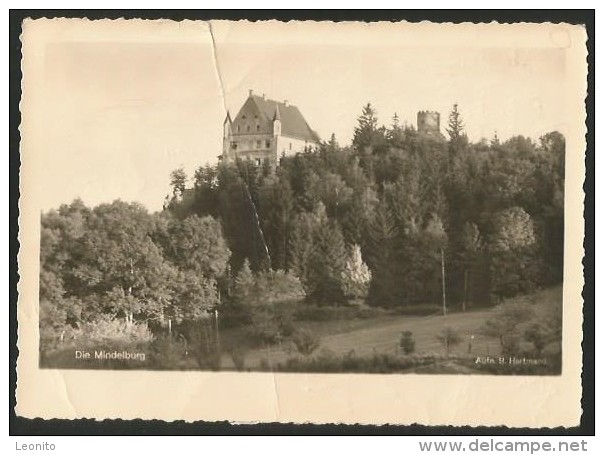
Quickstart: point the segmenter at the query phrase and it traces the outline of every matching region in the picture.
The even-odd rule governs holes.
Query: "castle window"
[[[259,132],[260,130],[260,126],[258,123],[256,126],[256,131]]]
[[[240,131],[240,127],[238,124],[237,129],[238,134]]]
[[[270,140],[266,140],[266,148],[270,148],[271,146],[271,142]]]
[[[258,166],[262,165],[261,164],[261,160],[262,159],[259,158],[255,159],[255,164]]]
[[[237,142],[231,142],[231,148],[232,150],[236,150],[237,148]]]
[[[250,125],[247,125],[246,130],[248,132],[250,132]]]
[[[260,149],[261,147],[261,140],[258,140],[256,143],[256,148]]]
[[[292,150],[292,144],[290,141],[289,146],[289,150]]]

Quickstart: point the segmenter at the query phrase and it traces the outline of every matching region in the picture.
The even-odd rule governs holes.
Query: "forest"
[[[321,341],[310,321],[335,321],[437,315],[470,319],[473,312],[490,311],[479,333],[499,340],[500,353],[541,355],[547,346],[561,342],[559,307],[545,316],[526,305],[503,306],[559,285],[563,280],[565,138],[554,130],[537,140],[517,135],[501,142],[497,136],[470,143],[457,104],[447,117],[446,136],[425,135],[393,116],[389,126],[380,126],[374,107],[367,103],[358,119],[351,145],[341,147],[334,135],[318,148],[259,165],[249,160],[199,166],[190,180],[182,168],[169,174],[172,190],[160,212],[150,214],[141,204],[118,201],[89,208],[78,199],[41,215],[40,282],[40,346],[42,366],[71,365],[72,347],[82,343],[114,349],[135,346],[150,353],[147,368],[183,368],[220,369],[227,354],[236,369],[243,370],[247,351],[293,350],[298,356],[285,356],[280,366],[285,372],[332,368],[316,364]],[[383,357],[379,368],[357,356],[348,360],[344,371],[404,370],[400,358]],[[447,326],[433,336],[449,352],[463,337]],[[398,354],[416,352],[412,330],[393,341]],[[276,368],[273,361],[262,359],[259,369]],[[105,362],[104,368],[120,368],[118,364]],[[517,328],[519,321],[531,321],[527,327]]]

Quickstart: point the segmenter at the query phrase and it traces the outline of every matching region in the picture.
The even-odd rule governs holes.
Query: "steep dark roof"
[[[313,142],[319,142],[320,138],[316,132],[312,130],[297,107],[290,104],[286,105],[282,102],[268,99],[255,95],[251,95],[252,100],[255,102],[259,110],[268,120],[272,122],[276,114],[281,117],[281,135]]]

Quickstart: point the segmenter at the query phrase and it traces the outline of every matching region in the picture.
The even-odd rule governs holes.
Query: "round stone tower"
[[[440,134],[440,113],[433,111],[420,111],[417,115],[417,129],[419,133],[436,135]]]

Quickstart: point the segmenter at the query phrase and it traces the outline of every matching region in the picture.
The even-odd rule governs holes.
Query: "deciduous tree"
[[[342,273],[342,285],[344,293],[347,297],[355,299],[364,299],[367,295],[371,278],[371,272],[363,260],[360,246],[355,244],[350,249],[344,270]]]

